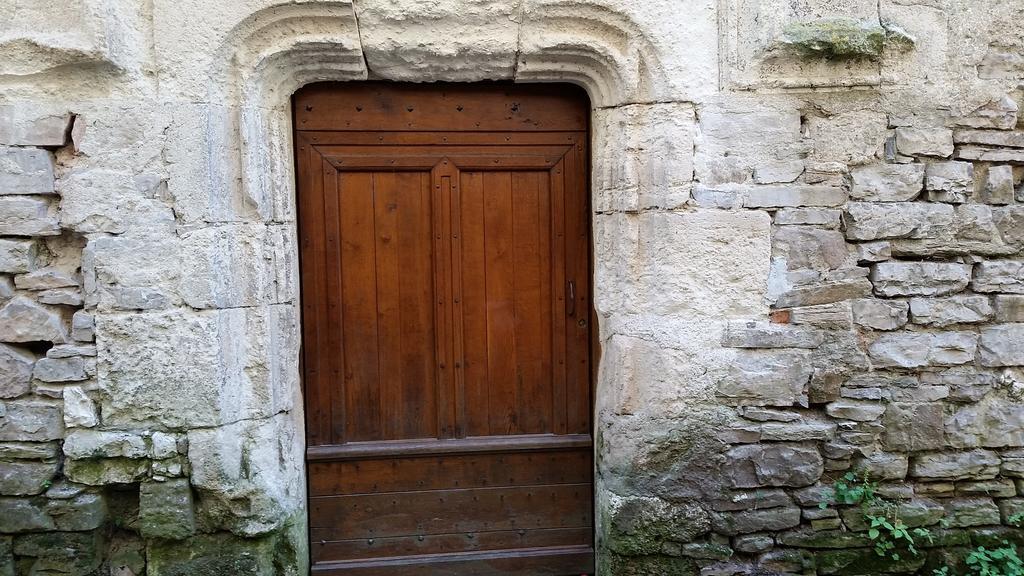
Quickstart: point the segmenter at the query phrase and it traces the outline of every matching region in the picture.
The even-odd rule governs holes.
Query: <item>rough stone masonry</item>
[[[305,573],[307,560],[290,111],[290,94],[307,82],[333,80],[573,82],[585,86],[592,100],[595,293],[602,339],[597,394],[597,534],[602,575],[668,575],[929,573],[969,547],[1024,539],[1009,519],[1024,508],[1024,4],[1015,0],[263,0],[0,0],[0,398],[0,575],[141,576]],[[866,474],[903,507],[906,519],[938,536],[898,563],[882,563],[872,550],[862,517],[840,507],[819,508],[835,478],[849,471]]]

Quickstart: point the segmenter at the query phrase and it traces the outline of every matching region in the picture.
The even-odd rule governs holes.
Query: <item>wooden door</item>
[[[593,572],[590,244],[587,184],[587,99],[570,86],[358,84],[313,84],[294,96],[302,291],[303,349],[311,551],[314,573],[354,575],[576,575]]]

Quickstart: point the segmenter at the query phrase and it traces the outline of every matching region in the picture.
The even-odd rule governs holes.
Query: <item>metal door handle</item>
[[[567,315],[571,317],[575,315],[575,310],[576,306],[575,299],[575,284],[574,280],[569,280],[568,284],[569,292],[569,307]]]

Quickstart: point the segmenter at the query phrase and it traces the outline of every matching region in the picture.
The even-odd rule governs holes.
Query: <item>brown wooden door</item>
[[[582,92],[569,86],[469,85],[325,84],[306,87],[294,97],[303,318],[303,354],[311,547],[314,573],[356,575],[567,575],[593,572],[590,244],[586,159],[588,104]]]

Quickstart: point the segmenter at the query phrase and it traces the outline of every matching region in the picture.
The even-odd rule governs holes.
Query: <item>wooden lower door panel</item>
[[[590,573],[594,572],[594,549],[589,546],[565,546],[503,551],[424,555],[323,563],[313,567],[313,574],[328,576],[437,576],[560,576]]]
[[[310,533],[314,563],[432,553],[446,554],[547,547],[590,546],[593,520],[590,448],[544,452],[447,455],[313,463],[310,505]]]

